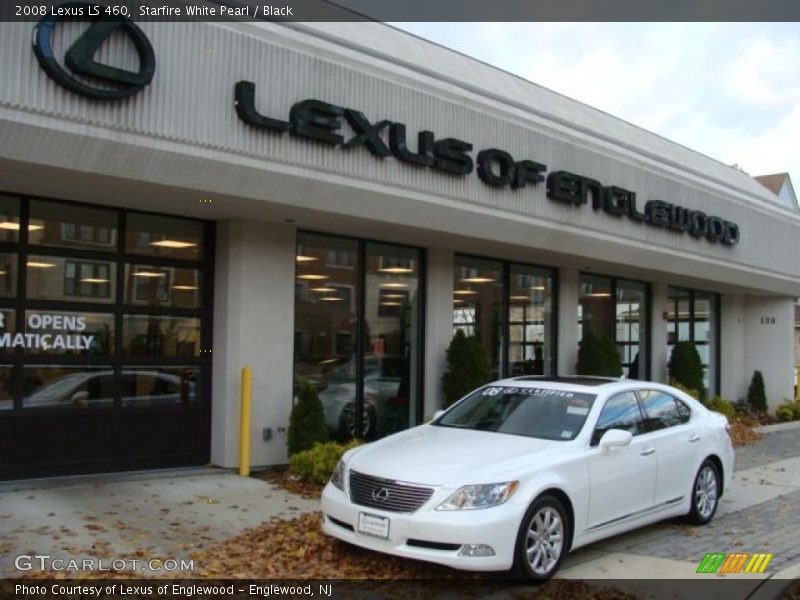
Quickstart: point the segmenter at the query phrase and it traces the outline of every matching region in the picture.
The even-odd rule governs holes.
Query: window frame
[[[603,412],[610,402],[616,398],[627,394],[631,394],[635,400],[639,416],[640,429],[645,425],[646,419],[646,414],[636,389],[618,391],[609,396],[604,402],[598,413],[597,419],[595,419],[589,439],[589,448],[598,448],[601,436],[595,441],[596,432]],[[631,434],[635,437],[649,433],[644,431],[640,431]]]
[[[636,390],[636,394],[639,399],[642,411],[645,418],[645,424],[648,425],[648,430],[643,434],[651,433],[655,433],[668,430],[685,425],[691,422],[694,416],[694,412],[690,406],[670,392],[651,388],[642,387]],[[656,429],[650,429],[648,424],[652,421],[648,415],[643,396],[643,392],[655,392],[670,397],[673,401],[676,415],[680,418],[681,414],[679,404],[685,406],[689,413],[688,419],[678,423]]]

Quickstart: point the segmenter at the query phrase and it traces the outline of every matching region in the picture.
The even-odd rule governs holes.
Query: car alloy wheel
[[[717,468],[712,461],[707,459],[701,466],[697,473],[692,491],[692,499],[691,510],[688,516],[691,523],[698,525],[703,525],[709,522],[713,517],[718,506],[720,485],[719,484],[719,474]]]
[[[530,506],[523,519],[517,539],[515,558],[514,574],[524,578],[539,580],[549,579],[557,570],[566,552],[568,538],[569,524],[564,507],[558,499],[552,496],[542,496]]]

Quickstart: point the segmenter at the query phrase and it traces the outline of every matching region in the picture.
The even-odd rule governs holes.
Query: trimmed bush
[[[301,383],[297,401],[292,408],[287,435],[288,447],[288,453],[290,457],[312,447],[315,443],[328,441],[328,431],[323,406],[316,390],[307,379]]]
[[[622,367],[619,352],[614,342],[607,336],[596,336],[588,331],[584,336],[579,345],[576,373],[580,375],[589,375],[615,377],[622,377]]]
[[[783,422],[796,420],[800,420],[800,401],[794,401],[786,399],[776,410],[776,416],[778,420]]]
[[[704,396],[703,369],[702,361],[693,342],[684,341],[675,344],[672,351],[669,362],[669,380],[679,384],[690,390],[697,390],[700,396]]]
[[[338,462],[346,451],[361,444],[360,440],[353,440],[344,445],[335,442],[317,443],[310,449],[299,452],[290,457],[290,471],[304,482],[317,485],[325,485],[330,478]]]
[[[763,376],[761,372],[756,369],[753,374],[747,394],[747,401],[752,410],[758,413],[766,412],[768,407]]]
[[[489,359],[483,346],[478,338],[474,336],[466,336],[461,330],[457,330],[450,343],[446,356],[446,369],[442,379],[445,407],[449,406],[473,390],[491,381],[492,375],[489,366]]]
[[[723,397],[719,396],[715,396],[707,403],[707,407],[711,410],[718,412],[730,419],[736,414],[736,410],[731,402]]]

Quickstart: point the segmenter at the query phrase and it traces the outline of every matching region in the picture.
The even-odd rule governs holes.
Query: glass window
[[[578,311],[579,339],[583,338],[588,332],[598,337],[604,336],[611,337],[613,329],[613,302],[611,290],[612,286],[611,278],[580,274],[580,285]]]
[[[679,412],[677,402],[674,397],[663,392],[652,390],[644,390],[639,393],[646,416],[646,431],[655,431],[683,423],[685,419]]]
[[[13,367],[9,365],[0,365],[0,411],[9,410],[13,409]]]
[[[607,401],[601,412],[591,440],[591,445],[597,445],[605,432],[611,429],[620,429],[631,432],[634,436],[643,431],[643,425],[642,416],[636,396],[632,391],[616,395]]]
[[[121,375],[121,385],[120,392],[122,406],[151,406],[188,405],[197,403],[199,391],[199,378],[200,372],[197,367],[180,367],[168,368],[146,367],[123,367]]]
[[[18,254],[4,253],[0,255],[0,297],[7,298],[15,297],[17,292],[17,276]]]
[[[195,221],[162,216],[137,213],[129,213],[127,217],[126,248],[129,253],[145,255],[150,255],[197,260],[203,257],[203,223]]]
[[[377,243],[366,243],[364,342],[364,437],[374,439],[411,427],[416,421],[417,357],[420,351],[418,334],[420,319],[419,277],[420,250]]]
[[[536,267],[512,264],[510,268],[509,293],[509,368],[511,376],[526,375],[539,375],[552,374],[554,365],[553,328],[553,275],[551,270]]]
[[[5,242],[17,242],[19,239],[20,219],[19,212],[20,210],[19,199],[8,195],[0,194],[0,241]]]
[[[113,210],[40,200],[30,201],[29,243],[59,247],[80,248],[110,252],[117,252],[117,239],[118,213]]]
[[[27,275],[26,297],[32,299],[109,303],[115,301],[116,277],[116,263],[109,261],[99,261],[39,255],[29,255],[26,263]]]
[[[668,312],[668,356],[671,356],[675,341],[690,341],[695,345],[704,367],[704,392],[706,396],[715,394],[717,360],[716,356],[717,340],[717,314],[716,310],[718,298],[717,294],[676,287],[669,287],[667,300]]]
[[[14,335],[16,331],[16,311],[12,309],[0,308],[0,353],[6,354],[13,353],[13,348],[22,346],[25,339],[21,340]]]
[[[646,284],[639,282],[623,280],[618,280],[616,287],[616,321],[615,338],[621,357],[624,376],[631,379],[648,379],[647,361],[648,357],[647,342],[647,326],[648,320],[646,294]]]
[[[161,267],[126,264],[125,304],[130,304],[150,306],[167,306],[185,308],[199,308],[201,304],[201,276],[199,270],[173,267]]]
[[[503,266],[502,262],[463,256],[456,256],[454,270],[453,331],[462,330],[466,336],[477,336],[484,346],[490,363],[494,379],[501,378],[504,371],[503,364],[503,315],[504,295]]]
[[[25,352],[30,354],[109,355],[114,352],[114,314],[41,310],[28,310],[25,314],[26,331],[14,338],[24,338]]]
[[[114,373],[111,367],[43,366],[23,366],[23,397],[22,404],[24,408],[59,408],[70,409],[105,407],[113,406],[114,390]]]
[[[148,315],[123,315],[123,352],[132,356],[146,356],[183,357],[200,356],[200,318],[190,318]]]
[[[356,435],[355,405],[356,397],[356,379],[357,273],[354,268],[342,269],[340,263],[358,267],[358,242],[354,240],[306,233],[299,233],[296,262],[294,381],[296,387],[304,380],[310,381],[319,391],[327,422],[333,436],[343,440]],[[331,265],[330,256],[338,257],[336,265]],[[395,285],[394,289],[406,290]]]

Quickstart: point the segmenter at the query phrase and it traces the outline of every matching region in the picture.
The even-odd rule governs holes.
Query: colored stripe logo
[[[699,565],[696,572],[704,574],[725,573],[729,574],[750,573],[763,573],[774,555],[771,553],[752,553],[744,552],[742,553],[706,553]]]

